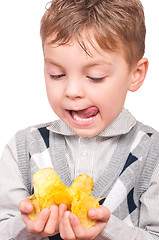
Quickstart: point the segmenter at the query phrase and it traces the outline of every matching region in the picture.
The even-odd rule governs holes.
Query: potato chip
[[[43,184],[38,188],[38,192],[37,196],[42,198],[43,197],[47,196],[45,195],[49,195],[53,192],[60,191],[62,191],[66,188],[64,184],[60,183],[59,185],[59,183],[55,183],[55,185],[53,181],[49,181],[51,182],[48,182],[44,184]]]
[[[94,184],[93,180],[89,175],[85,174],[81,174],[83,175],[80,175],[77,177],[75,179],[70,188],[71,188],[71,190],[75,191],[79,190],[89,195],[91,194],[93,190],[92,191]]]
[[[97,208],[99,205],[98,201],[92,196],[90,196],[93,190],[94,183],[91,177],[86,174],[83,174],[77,177],[72,184],[71,187],[66,187],[61,181],[58,175],[54,169],[50,168],[46,168],[37,171],[33,176],[34,194],[28,198],[32,203],[34,208],[33,212],[29,215],[30,219],[34,221],[38,216],[42,209],[51,207],[53,204],[58,206],[63,203],[67,205],[67,210],[71,211],[78,216],[81,222],[85,227],[89,227],[93,226],[96,222],[95,220],[91,220],[88,216],[88,210],[93,207]]]
[[[54,192],[58,191],[63,191],[66,187],[61,181],[55,170],[51,168],[44,168],[46,169],[41,169],[36,172],[33,176],[34,193],[39,203],[41,211],[44,207],[48,207],[46,203],[48,202],[50,207],[51,202],[54,203],[54,200],[49,196]],[[50,200],[45,200],[48,199]]]
[[[37,197],[39,193],[39,188],[41,188],[44,184],[48,185],[52,184],[53,185],[59,183],[63,184],[60,179],[58,175],[54,169],[52,168],[43,168],[45,169],[41,169],[36,172],[33,176],[33,180],[34,192],[35,196]]]
[[[48,208],[52,206],[53,205],[55,205],[54,198],[53,199],[53,194],[51,195],[46,196],[44,200],[43,199],[43,203],[42,201],[40,202],[41,206],[41,210],[45,208]]]
[[[31,200],[32,204],[34,209],[32,213],[29,214],[29,218],[33,221],[35,221],[37,218],[41,210],[40,211],[40,206],[38,201],[34,195],[32,195],[30,199],[30,197],[27,198]]]
[[[55,192],[53,196],[54,201],[56,205],[65,204],[67,205],[67,209],[69,210],[71,209],[72,197],[70,194],[68,189],[67,188],[63,191]]]
[[[89,228],[93,226],[94,224],[95,226],[96,220],[90,219],[88,216],[88,211],[92,208],[98,208],[99,206],[99,204],[97,200],[92,196],[87,195],[79,201],[74,204],[72,209],[72,213],[76,214],[76,215],[79,219],[82,225],[85,227]]]
[[[81,201],[84,197],[89,196],[87,194],[81,191],[76,191],[74,195],[73,200],[71,206],[71,210],[73,213],[76,207],[80,200]]]

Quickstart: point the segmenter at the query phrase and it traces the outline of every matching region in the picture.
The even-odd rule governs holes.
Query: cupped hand
[[[103,231],[110,217],[110,213],[109,209],[103,206],[100,206],[100,208],[93,208],[89,210],[88,215],[91,219],[95,219],[97,221],[96,223],[93,227],[89,228],[87,228],[83,227],[79,220],[77,216],[68,211],[65,212],[60,222],[59,227],[60,234],[63,239],[68,240],[91,239],[89,240],[93,239]]]
[[[30,200],[26,199],[24,200],[22,200],[19,204],[19,209],[21,213],[22,219],[24,222],[29,233],[34,234],[43,238],[50,236],[57,235],[55,234],[59,233],[59,224],[67,208],[65,204],[61,204],[59,207],[55,205],[51,206],[50,208],[46,208],[41,211],[38,217],[35,221],[30,220],[29,216],[27,215],[33,211],[33,206]]]

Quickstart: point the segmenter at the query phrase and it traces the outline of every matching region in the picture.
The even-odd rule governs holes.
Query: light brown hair
[[[50,7],[46,11],[41,21],[41,27],[40,32],[42,40],[43,46],[47,38],[53,36],[51,43],[65,44],[75,37],[87,53],[87,48],[85,44],[85,40],[91,41],[92,32],[94,38],[99,46],[104,50],[116,52],[117,51],[124,50],[124,55],[130,66],[131,66],[143,57],[145,49],[145,36],[146,32],[145,25],[145,21],[143,7],[140,0],[52,0]],[[83,32],[86,32],[87,39],[83,39]]]

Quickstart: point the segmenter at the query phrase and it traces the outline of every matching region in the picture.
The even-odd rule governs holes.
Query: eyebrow
[[[61,66],[58,62],[51,60],[53,59],[48,58],[44,58],[44,61],[47,63],[61,67]]]
[[[86,65],[89,67],[99,66],[103,65],[107,65],[112,66],[113,64],[109,62],[103,61],[98,61],[100,62],[96,61],[95,62],[89,63]]]
[[[105,65],[109,66],[113,66],[114,65],[110,62],[104,61],[98,60],[100,61],[97,60],[93,62],[91,62],[87,64],[86,65],[84,68],[89,68],[97,66]],[[46,57],[45,59],[44,57],[44,61],[49,64],[54,65],[58,67],[63,68],[60,64],[61,63],[55,62],[57,61],[50,58]]]

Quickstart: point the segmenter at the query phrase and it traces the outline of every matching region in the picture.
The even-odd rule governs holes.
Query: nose
[[[82,82],[81,79],[77,79],[73,78],[75,79],[68,79],[66,83],[65,94],[66,97],[75,100],[73,99],[77,99],[84,98],[85,94],[84,87]]]

